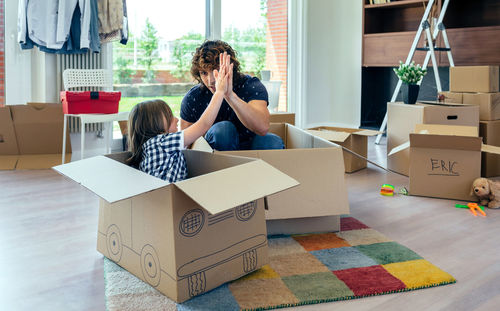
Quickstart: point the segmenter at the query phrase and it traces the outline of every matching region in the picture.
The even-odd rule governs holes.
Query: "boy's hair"
[[[136,168],[138,167],[142,159],[143,146],[145,142],[151,138],[163,133],[167,133],[173,118],[173,114],[170,107],[162,100],[156,99],[142,102],[133,107],[129,115],[128,125],[129,143],[129,151],[133,154],[126,161],[127,164]],[[167,128],[164,128],[163,115],[167,122]]]
[[[210,73],[215,69],[219,69],[219,55],[225,51],[230,56],[233,66],[233,85],[238,85],[244,75],[240,71],[240,64],[236,57],[236,53],[228,43],[220,40],[207,40],[196,49],[191,62],[191,75],[204,87],[200,74],[200,71],[206,71]]]

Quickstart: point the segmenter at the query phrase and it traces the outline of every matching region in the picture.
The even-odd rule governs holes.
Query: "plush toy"
[[[471,195],[474,194],[478,199],[481,205],[486,206],[490,208],[500,208],[500,183],[484,178],[478,178],[474,180],[472,186]]]

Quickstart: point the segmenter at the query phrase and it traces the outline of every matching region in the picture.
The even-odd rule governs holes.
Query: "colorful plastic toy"
[[[393,186],[389,184],[384,184],[381,188],[380,193],[381,195],[388,196],[393,196],[394,194],[394,186]]]
[[[480,206],[476,203],[468,203],[467,205],[457,204],[455,204],[455,207],[458,208],[468,208],[475,217],[477,216],[477,212],[479,212],[481,216],[486,217],[486,213],[484,211],[484,207],[482,206]]]

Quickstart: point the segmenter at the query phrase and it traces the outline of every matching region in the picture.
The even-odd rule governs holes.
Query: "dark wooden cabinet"
[[[405,61],[425,10],[428,0],[401,0],[383,4],[369,4],[368,0],[363,0],[363,66],[388,67],[397,66],[400,60]],[[477,65],[500,65],[500,0],[451,0],[443,22],[447,31],[454,61],[456,66]],[[437,52],[438,66],[449,66],[445,52]],[[416,51],[414,59],[416,63],[422,63],[425,56],[425,51]],[[436,0],[436,16],[437,16],[444,0]],[[420,39],[419,46],[423,46],[425,37],[423,33]],[[443,46],[439,35],[437,46]]]
[[[363,0],[363,41],[361,116],[361,126],[371,128],[379,128],[386,112],[386,104],[391,98],[398,80],[392,69],[398,65],[400,60],[405,62],[429,0],[393,0],[389,3],[368,5],[369,0]],[[456,66],[478,65],[500,65],[500,0],[450,0],[448,8],[443,22],[446,28],[454,62]],[[436,100],[437,92],[433,70],[429,69],[422,82],[418,100]],[[449,66],[446,52],[436,52],[439,74],[443,90],[448,90]],[[422,64],[425,57],[426,51],[416,51],[413,60],[417,63]],[[438,16],[444,0],[436,0],[434,16]],[[423,47],[425,38],[423,33],[417,47]],[[436,45],[445,47],[439,34]],[[401,94],[398,94],[397,100],[402,100]],[[433,66],[431,61],[428,66]]]

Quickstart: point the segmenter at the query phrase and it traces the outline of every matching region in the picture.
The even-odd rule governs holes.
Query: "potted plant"
[[[414,60],[408,65],[400,61],[399,67],[393,69],[396,74],[399,78],[406,86],[403,90],[403,101],[407,104],[415,104],[418,96],[419,90],[419,83],[423,77],[427,72],[427,70],[422,68],[419,64],[415,65]]]

